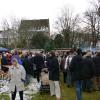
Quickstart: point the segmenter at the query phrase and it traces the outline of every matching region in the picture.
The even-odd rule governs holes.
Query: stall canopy
[[[1,47],[0,48],[0,52],[5,52],[9,51],[9,49]]]

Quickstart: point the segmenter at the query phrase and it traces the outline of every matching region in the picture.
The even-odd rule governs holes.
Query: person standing
[[[29,65],[30,71],[30,76],[31,74],[34,78],[34,57],[33,57],[31,52],[30,51],[28,58]]]
[[[56,96],[56,100],[60,100],[61,98],[60,88],[59,81],[59,65],[57,57],[56,57],[54,52],[52,52],[54,51],[50,52],[50,56],[47,61],[47,64],[49,72],[49,76],[50,90],[51,96],[57,95]]]
[[[76,92],[76,96],[77,100],[82,100],[82,81],[81,77],[82,63],[83,59],[82,58],[82,53],[81,49],[78,49],[77,51],[77,55],[72,58],[69,69],[70,69],[71,73],[72,77],[71,75],[72,81],[73,82],[75,83]]]
[[[24,89],[24,85],[26,74],[26,72],[23,66],[19,64],[18,63],[17,59],[13,59],[12,62],[12,66],[8,66],[10,67],[6,66],[9,68],[8,77],[9,75],[9,89],[11,93],[12,97],[11,96],[12,100],[15,100],[16,96],[16,92],[19,92],[20,98],[20,100],[23,100],[23,92],[25,88]]]
[[[64,69],[65,69],[67,73],[66,82],[68,87],[72,86],[71,73],[69,67],[70,67],[70,63],[72,59],[75,55],[73,49],[71,50],[70,51],[67,57],[66,57]]]
[[[36,66],[36,75],[38,83],[40,82],[40,75],[41,71],[44,66],[44,61],[43,56],[39,53],[37,53],[34,58],[34,63]]]
[[[62,73],[63,71],[63,82],[66,83],[67,73],[66,69],[64,68],[65,64],[66,56],[64,56],[64,58],[63,56],[60,64],[60,69]]]
[[[96,53],[98,54],[94,57],[93,56],[93,61],[95,65],[94,70],[95,68],[94,81],[94,88],[95,90],[99,90],[100,92],[100,51]]]
[[[83,66],[83,70],[81,71],[82,75],[83,83],[83,90],[87,91],[88,92],[92,92],[93,88],[93,83],[92,79],[94,75],[94,64],[92,58],[92,51],[91,53],[90,51],[85,54],[87,55],[84,55],[83,60],[83,64],[82,64]]]
[[[30,68],[28,59],[28,55],[26,54],[23,55],[22,64],[26,71],[26,80],[25,78],[26,82],[25,80],[26,84],[29,84],[30,80],[30,71],[31,73]]]
[[[89,89],[91,87],[88,85],[92,85],[90,83],[90,81],[94,74],[94,65],[91,57],[92,55],[92,53],[91,52],[87,52],[87,53],[84,57],[83,59],[82,54],[82,53],[81,49],[78,49],[77,51],[77,55],[75,56],[74,57],[71,62],[70,67],[70,69],[72,73],[72,80],[75,84],[76,90],[76,94],[77,100],[82,100],[82,85],[84,84],[82,84],[85,79],[88,83],[87,85]]]

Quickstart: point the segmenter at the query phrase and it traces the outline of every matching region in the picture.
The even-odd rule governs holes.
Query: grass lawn
[[[75,90],[72,88],[67,88],[66,85],[62,84],[61,89],[62,96],[62,100],[76,100],[75,97],[76,99],[75,94]],[[100,100],[100,92],[93,92],[91,93],[83,93],[83,100]],[[39,94],[39,93],[33,97],[32,100],[55,100],[55,97],[51,97],[50,94],[44,93],[46,94]]]
[[[9,96],[6,94],[0,94],[0,100],[10,100]]]
[[[69,88],[66,86],[67,85],[63,83],[62,78],[61,81],[61,89],[62,99],[60,100],[76,100],[75,91],[75,89],[73,88]],[[90,93],[84,92],[83,95],[83,100],[100,100],[100,91],[98,92],[94,92]],[[33,96],[32,100],[56,100],[56,98],[55,97],[51,97],[50,94],[46,93],[40,94],[39,92],[37,95]]]

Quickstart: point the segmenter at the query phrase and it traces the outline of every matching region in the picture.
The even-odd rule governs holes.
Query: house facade
[[[41,19],[37,20],[22,20],[19,28],[19,35],[20,33],[21,37],[26,38],[24,37],[28,36],[32,37],[34,34],[34,33],[38,34],[40,32],[48,36],[50,36],[50,30],[49,19]]]
[[[13,45],[17,44],[16,43],[17,40],[18,42],[18,34],[15,30],[11,29],[6,30],[0,31],[0,45],[8,46]]]

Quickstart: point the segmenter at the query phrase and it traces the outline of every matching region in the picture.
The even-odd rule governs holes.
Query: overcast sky
[[[54,23],[54,21],[60,13],[60,9],[64,7],[65,6],[70,6],[73,10],[74,8],[74,12],[78,13],[82,13],[83,12],[87,9],[89,2],[89,0],[0,0],[0,23],[2,23],[2,19],[8,18],[7,19],[11,18],[11,16],[17,16],[15,17],[22,19],[20,18],[33,19],[49,18],[50,20],[51,26],[51,28]]]

